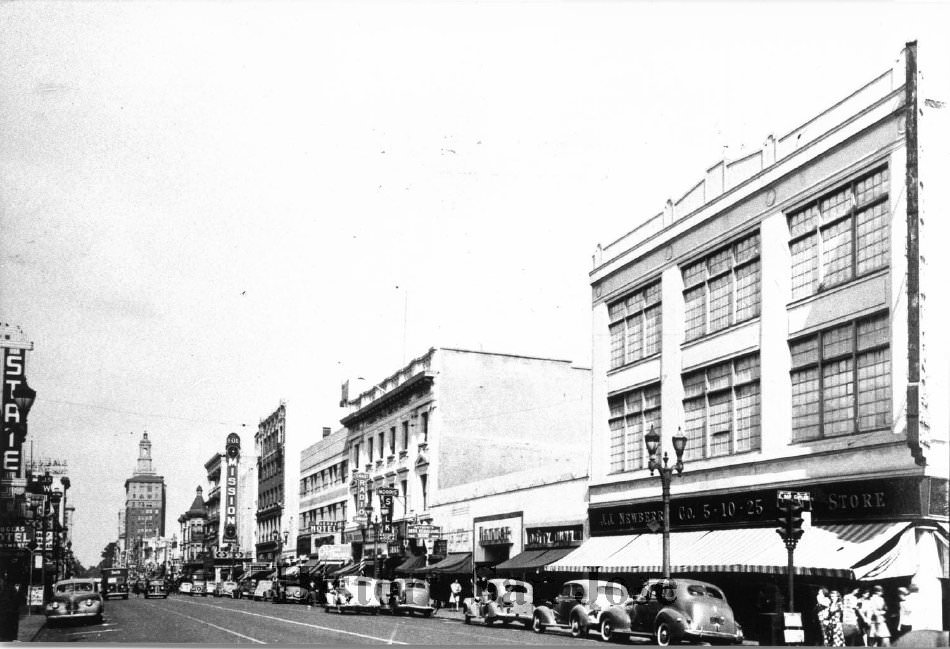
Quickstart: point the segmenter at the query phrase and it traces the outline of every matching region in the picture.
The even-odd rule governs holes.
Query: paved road
[[[594,633],[587,639],[573,639],[567,633],[549,630],[542,637],[516,624],[506,627],[467,626],[457,619],[396,616],[325,613],[321,608],[292,604],[276,604],[223,598],[207,598],[173,595],[166,599],[150,599],[111,600],[106,604],[104,620],[101,624],[50,624],[36,637],[37,642],[150,643],[201,643],[221,645],[240,644],[406,644],[417,645],[480,644],[500,646],[529,644],[603,646],[598,634]]]

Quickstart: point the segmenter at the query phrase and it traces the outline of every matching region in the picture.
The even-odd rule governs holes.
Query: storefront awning
[[[435,564],[414,570],[412,574],[471,574],[473,570],[471,553],[451,553],[447,555],[445,559]]]
[[[572,552],[575,548],[550,548],[548,549],[527,550],[495,566],[495,572],[508,572],[515,573],[533,571],[544,567],[561,559]]]
[[[280,571],[282,578],[287,578],[289,579],[298,577],[300,573],[300,566],[291,566],[286,568],[285,568]]]
[[[362,568],[362,562],[354,562],[330,573],[329,576],[334,577],[339,577],[359,574]]]
[[[299,565],[301,569],[309,571],[318,566],[319,560],[315,558],[310,558],[305,562]]]
[[[410,574],[415,570],[424,566],[426,561],[426,555],[414,555],[409,557],[395,568],[395,572],[398,573]]]
[[[787,574],[787,551],[774,528],[760,528],[675,532],[670,535],[671,572],[740,572],[774,574]],[[862,579],[876,579],[882,568],[873,562],[877,554],[883,556],[891,543],[912,524],[905,522],[838,525],[808,528],[795,550],[795,574]],[[544,569],[557,572],[661,572],[662,538],[660,534],[635,535],[591,538],[567,556]]]

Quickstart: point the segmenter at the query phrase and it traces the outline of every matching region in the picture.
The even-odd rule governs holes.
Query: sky
[[[803,123],[893,65],[906,41],[919,39],[922,58],[950,17],[945,3],[918,3],[358,2],[131,2],[4,2],[0,11],[0,321],[19,325],[34,343],[26,373],[37,394],[28,432],[34,455],[68,460],[75,517],[74,552],[83,565],[95,565],[103,548],[117,536],[117,518],[144,430],[153,441],[154,466],[168,484],[166,531],[169,536],[206,478],[203,465],[234,431],[251,447],[258,422],[286,401],[288,433],[318,440],[322,426],[340,427],[340,383],[353,376],[379,382],[434,345],[557,358],[589,368],[591,341],[589,272],[595,247],[615,240],[688,190],[722,157],[738,158]]]

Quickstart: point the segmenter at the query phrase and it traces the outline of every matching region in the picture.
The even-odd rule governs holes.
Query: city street
[[[281,605],[243,600],[201,598],[173,595],[166,599],[146,599],[112,600],[106,603],[104,620],[101,624],[77,623],[47,625],[35,640],[40,642],[144,643],[267,644],[413,644],[509,645],[530,644],[563,645],[588,645],[601,642],[598,634],[592,633],[588,639],[573,639],[565,632],[549,630],[542,637],[519,625],[486,627],[482,625],[467,626],[460,619],[437,616],[430,618],[382,615],[378,616],[326,613],[320,608],[291,604]]]

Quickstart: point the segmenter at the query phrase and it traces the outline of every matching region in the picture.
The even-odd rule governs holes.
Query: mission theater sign
[[[238,543],[236,514],[237,508],[238,466],[240,455],[240,439],[237,434],[232,433],[227,436],[225,459],[226,463],[225,504],[223,520],[222,544]]]
[[[781,490],[806,491],[811,494],[812,523],[885,520],[890,518],[936,514],[946,510],[946,498],[938,495],[946,493],[945,479],[942,490],[929,483],[936,478],[912,477],[784,486]],[[773,526],[778,513],[777,488],[772,488],[672,498],[670,504],[670,526],[672,530]],[[661,529],[663,517],[662,501],[589,507],[590,532],[592,536],[653,532]]]

